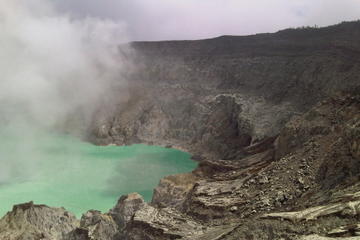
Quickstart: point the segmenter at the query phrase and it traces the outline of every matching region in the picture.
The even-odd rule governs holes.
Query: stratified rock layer
[[[210,160],[202,161],[197,169],[192,173],[167,177],[161,181],[155,192],[153,203],[156,207],[146,204],[134,213],[125,230],[128,239],[289,239],[310,239],[316,236],[351,236],[355,234],[359,215],[359,196],[360,186],[358,182],[360,170],[360,163],[352,153],[354,140],[349,133],[349,126],[354,126],[354,121],[357,122],[360,111],[360,95],[356,93],[341,94],[320,103],[302,116],[296,117],[286,125],[277,138],[266,139],[242,150],[242,157],[231,160]],[[217,234],[208,235],[213,231],[217,231]],[[359,130],[351,127],[351,132]],[[165,196],[162,202],[160,196]]]
[[[301,114],[309,109],[319,101],[333,94],[337,91],[359,86],[360,64],[359,60],[360,54],[360,22],[350,22],[319,29],[290,29],[271,34],[260,34],[252,36],[227,36],[211,39],[195,41],[139,42],[131,43],[135,53],[133,57],[134,64],[125,77],[129,79],[129,95],[124,101],[123,94],[115,94],[114,102],[101,106],[95,114],[89,132],[88,139],[99,144],[129,144],[138,142],[179,147],[195,154],[200,154],[218,158],[230,158],[233,151],[267,137],[276,136],[284,125],[292,116]]]

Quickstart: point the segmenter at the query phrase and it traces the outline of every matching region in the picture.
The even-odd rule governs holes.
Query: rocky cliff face
[[[127,239],[132,240],[208,239],[212,240],[259,239],[359,239],[360,225],[360,161],[360,81],[358,77],[360,66],[357,58],[360,53],[360,22],[353,22],[320,29],[285,30],[277,33],[243,37],[228,36],[210,40],[149,43],[133,43],[137,68],[128,73],[130,94],[124,99],[103,105],[95,115],[87,138],[99,144],[128,144],[136,142],[153,143],[183,148],[194,154],[199,161],[199,166],[193,172],[169,176],[161,180],[156,189],[151,203],[146,203],[140,195],[136,193],[121,197],[117,205],[106,214],[92,210],[84,214],[80,222],[65,210],[30,204],[18,205],[0,221],[0,239],[113,240]]]
[[[244,157],[230,160],[203,160],[197,169],[191,173],[170,176],[160,181],[151,204],[145,204],[139,195],[135,198],[131,195],[123,197],[123,201],[119,202],[120,209],[131,209],[126,216],[123,230],[125,239],[318,239],[332,237],[356,236],[358,231],[359,204],[359,159],[357,154],[358,128],[360,109],[360,91],[356,90],[352,93],[342,94],[323,101],[301,116],[297,116],[285,125],[278,137],[266,139],[241,150]]]
[[[319,29],[308,29],[286,30],[273,34],[261,34],[247,37],[225,36],[213,39],[195,41],[139,42],[131,43],[136,56],[129,57],[135,62],[126,77],[129,81],[129,96],[114,107],[115,101],[102,107],[95,115],[90,130],[89,140],[99,144],[127,144],[138,142],[178,146],[195,153],[203,153],[221,158],[229,158],[233,151],[267,137],[275,136],[291,116],[303,113],[320,100],[336,91],[359,85],[360,64],[359,60],[360,52],[360,22],[352,22]]]

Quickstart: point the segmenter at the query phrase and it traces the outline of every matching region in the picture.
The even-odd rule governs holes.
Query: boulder
[[[34,240],[44,239],[49,240],[65,240],[67,235],[72,231],[79,226],[79,222],[74,215],[63,208],[54,208],[43,205],[37,205],[32,202],[23,204],[15,205],[12,210],[5,215],[0,221],[0,239],[5,240],[21,240],[19,239]]]

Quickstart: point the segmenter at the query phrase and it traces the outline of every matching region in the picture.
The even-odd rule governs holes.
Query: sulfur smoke
[[[91,18],[73,20],[67,16],[58,14],[48,1],[36,0],[2,0],[0,4],[0,42],[1,46],[0,55],[0,99],[2,110],[7,109],[7,113],[3,117],[14,120],[14,114],[22,119],[25,113],[37,123],[49,126],[62,119],[75,109],[85,106],[89,107],[100,100],[114,84],[121,84],[122,60],[118,50],[119,43],[126,41],[123,24],[116,22]]]
[[[24,169],[35,165],[36,159],[41,158],[41,154],[36,144],[40,131],[66,128],[70,118],[74,118],[74,114],[78,117],[77,124],[85,128],[89,124],[88,120],[101,102],[109,98],[111,90],[125,87],[126,82],[123,77],[124,68],[126,60],[120,53],[119,44],[127,41],[124,24],[104,19],[89,18],[73,19],[66,14],[57,12],[49,0],[0,0],[0,136],[4,142],[9,137],[16,137],[22,140],[13,148],[17,153],[17,157],[11,157],[0,153],[0,183],[5,181],[13,174],[23,174],[15,170],[21,165]],[[28,160],[24,163],[22,156]]]

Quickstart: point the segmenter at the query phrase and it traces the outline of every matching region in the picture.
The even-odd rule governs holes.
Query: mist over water
[[[138,192],[144,196],[145,200],[150,201],[153,191],[161,177],[172,174],[191,171],[195,166],[195,162],[190,160],[190,155],[181,151],[153,146],[137,145],[123,147],[113,146],[102,147],[83,142],[73,137],[42,131],[36,133],[37,145],[27,145],[25,140],[11,133],[12,129],[1,129],[0,136],[1,167],[5,166],[6,170],[0,177],[0,217],[11,209],[14,204],[26,202],[32,200],[39,204],[45,204],[58,207],[62,206],[79,216],[90,209],[96,209],[105,212],[114,206],[121,195],[133,192]],[[26,160],[29,156],[35,160],[30,162]]]
[[[37,173],[37,162],[44,157],[38,139],[39,132],[50,131],[63,131],[67,126],[68,119],[79,117],[76,125],[86,129],[96,108],[104,101],[109,101],[111,89],[121,89],[126,88],[126,81],[122,76],[126,60],[120,53],[119,44],[127,39],[124,29],[124,25],[120,22],[92,18],[72,19],[64,13],[60,14],[55,10],[50,1],[42,0],[1,0],[0,5],[0,127],[2,141],[12,143],[7,145],[14,151],[0,152],[0,182],[11,182],[16,174],[20,178]],[[16,143],[12,139],[18,139]],[[78,129],[73,128],[74,132]]]
[[[126,81],[122,76],[125,66],[126,59],[120,54],[119,44],[127,40],[124,25],[120,22],[92,18],[72,19],[68,16],[57,12],[51,5],[51,1],[39,0],[3,0],[0,4],[0,42],[1,46],[0,55],[0,113],[2,122],[29,121],[41,127],[52,127],[59,124],[75,112],[82,111],[84,121],[86,121],[99,103],[108,100],[110,89],[126,87]]]
[[[127,42],[126,28],[123,23],[104,19],[89,18],[73,19],[66,14],[57,12],[48,0],[0,0],[0,177],[0,216],[10,209],[13,204],[31,201],[56,206],[63,206],[79,215],[89,209],[107,210],[113,206],[120,195],[136,191],[142,193],[149,201],[153,190],[161,177],[170,174],[189,171],[194,168],[194,162],[188,161],[189,155],[175,150],[140,145],[128,147],[98,147],[63,134],[65,130],[72,135],[81,128],[85,130],[90,123],[93,113],[103,104],[114,100],[118,102],[127,97],[127,81],[124,73],[131,65],[126,57],[132,54],[132,50],[120,43]],[[76,122],[71,128],[67,125]]]

